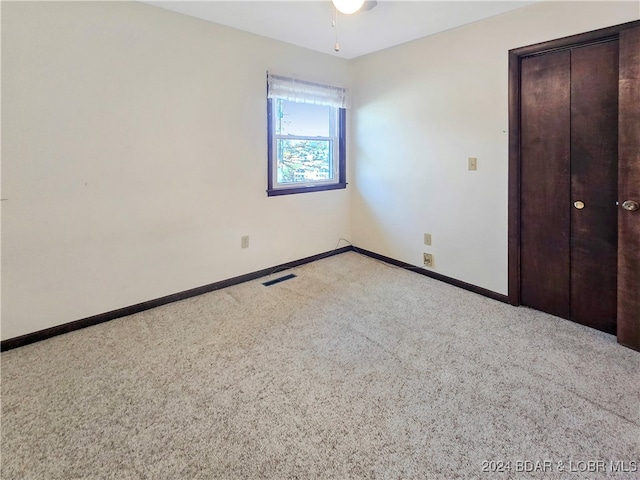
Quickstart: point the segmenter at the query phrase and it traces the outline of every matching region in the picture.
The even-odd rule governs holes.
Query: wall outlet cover
[[[425,267],[432,268],[434,267],[434,259],[432,254],[427,253],[423,253],[423,262]]]

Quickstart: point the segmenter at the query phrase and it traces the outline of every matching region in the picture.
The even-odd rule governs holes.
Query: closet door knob
[[[585,206],[585,204],[581,201],[575,201],[573,205],[574,205],[575,208],[580,210],[584,208]]]
[[[622,208],[628,211],[637,211],[640,207],[640,206],[637,201],[628,200],[622,203]]]

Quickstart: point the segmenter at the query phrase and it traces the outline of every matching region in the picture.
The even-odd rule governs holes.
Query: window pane
[[[277,183],[302,183],[316,181],[333,180],[332,155],[332,140],[313,140],[277,139]]]
[[[334,109],[328,106],[294,102],[281,99],[277,99],[276,104],[275,126],[276,134],[281,135],[313,136],[330,137],[331,114]]]

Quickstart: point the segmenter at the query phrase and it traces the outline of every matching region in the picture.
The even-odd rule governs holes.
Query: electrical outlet
[[[248,248],[249,246],[249,236],[242,236],[241,239],[241,248]]]
[[[468,170],[473,171],[477,170],[477,158],[475,157],[469,157],[468,160]]]
[[[424,244],[427,245],[432,245],[431,234],[425,233],[424,236]]]
[[[434,259],[432,254],[427,253],[423,253],[423,258],[424,266],[429,268],[433,268],[434,266]]]

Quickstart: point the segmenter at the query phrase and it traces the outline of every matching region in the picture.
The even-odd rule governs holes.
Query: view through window
[[[338,157],[337,150],[338,144],[337,127],[337,109],[329,106],[311,104],[289,101],[282,99],[276,99],[275,126],[275,132],[277,155],[277,184],[286,184],[304,183],[320,181],[333,181],[337,176],[334,159]]]

